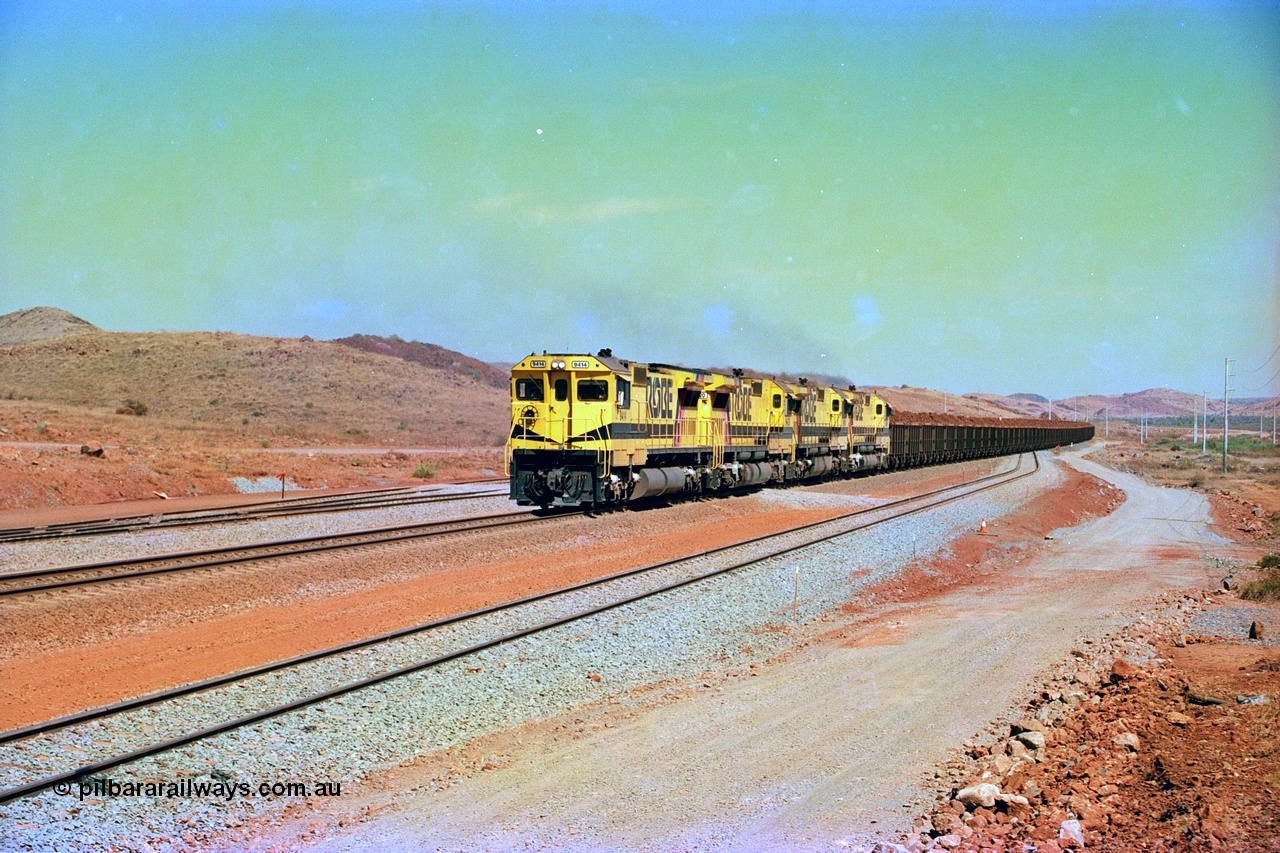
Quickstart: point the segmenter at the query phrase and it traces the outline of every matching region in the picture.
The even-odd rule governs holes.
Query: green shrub
[[[134,399],[127,399],[124,404],[116,409],[116,414],[127,414],[137,416],[146,416],[150,408],[145,403]]]
[[[1261,568],[1280,568],[1280,554],[1275,553],[1271,553],[1266,555],[1259,560],[1257,565]]]
[[[1265,578],[1245,584],[1241,589],[1241,598],[1253,601],[1280,601],[1280,570],[1273,569]]]
[[[434,477],[438,472],[438,465],[419,464],[415,469],[413,473],[413,477],[421,479],[429,479]]]

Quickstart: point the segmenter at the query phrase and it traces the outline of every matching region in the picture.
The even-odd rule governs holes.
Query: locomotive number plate
[[[584,369],[589,368],[591,362],[584,360],[574,360],[572,363],[572,367],[576,369]]]
[[[532,369],[545,368],[546,366],[546,360],[542,359],[536,359],[530,361],[530,366]]]

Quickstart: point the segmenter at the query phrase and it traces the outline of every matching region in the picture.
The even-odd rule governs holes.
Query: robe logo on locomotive
[[[735,422],[748,422],[751,418],[751,410],[752,396],[750,387],[744,385],[731,392],[729,403],[730,419]]]
[[[674,399],[673,380],[665,377],[649,378],[649,410],[651,418],[657,420],[668,420],[674,418]]]

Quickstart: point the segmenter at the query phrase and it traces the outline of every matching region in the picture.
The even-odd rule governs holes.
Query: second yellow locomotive
[[[794,384],[775,379],[656,363],[643,364],[616,358],[607,349],[595,355],[569,354],[530,355],[512,367],[512,429],[506,450],[512,497],[524,506],[601,506],[678,493],[717,493],[730,489],[853,473],[887,466],[889,406],[877,395],[810,384],[803,379]]]

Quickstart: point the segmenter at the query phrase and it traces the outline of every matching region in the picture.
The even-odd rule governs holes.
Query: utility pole
[[[1193,408],[1193,443],[1199,443],[1198,422],[1198,411]]]
[[[1109,405],[1104,408],[1104,437],[1109,437]]]
[[[1052,421],[1053,417],[1053,402],[1051,397],[1048,402],[1049,403],[1048,412],[1048,420]]]
[[[1229,380],[1230,376],[1229,371],[1230,358],[1224,358],[1224,417],[1222,473],[1225,475],[1228,471],[1228,452],[1229,434],[1228,430],[1229,418]]]
[[[1203,391],[1203,398],[1202,419],[1204,424],[1204,428],[1202,431],[1202,454],[1207,454],[1207,435],[1208,431],[1207,424],[1207,391]]]
[[[944,414],[948,413],[947,412],[947,393],[944,389],[943,395],[944,409]]]

